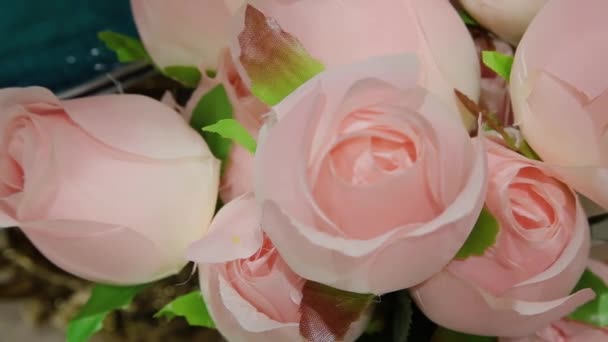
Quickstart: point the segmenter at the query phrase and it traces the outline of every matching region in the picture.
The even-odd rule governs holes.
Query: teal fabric
[[[97,31],[110,30],[136,36],[136,30],[132,19],[128,0],[5,0],[0,2],[0,87],[39,85],[58,91],[80,84],[94,77],[109,71],[118,66],[115,55],[106,49],[97,38]]]

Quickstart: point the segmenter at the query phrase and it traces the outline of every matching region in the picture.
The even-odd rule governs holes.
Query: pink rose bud
[[[248,0],[247,2],[255,7],[267,16],[276,20],[283,30],[298,39],[309,54],[328,68],[365,60],[375,56],[411,53],[417,56],[421,64],[421,71],[418,76],[418,84],[436,95],[451,108],[454,114],[458,114],[459,103],[455,97],[453,89],[458,89],[474,100],[479,100],[479,65],[473,42],[463,22],[447,0],[386,0],[381,2],[366,0],[319,0],[297,1],[271,0]],[[467,128],[474,127],[477,119],[463,109],[462,115]],[[244,21],[241,17],[240,23],[242,28]],[[234,55],[238,56],[238,51],[233,50]]]
[[[473,17],[482,25],[513,45],[517,45],[528,26],[537,13],[542,9],[547,0],[460,0],[462,5],[472,17]]]
[[[511,77],[511,92],[516,124],[520,126],[526,139],[536,152],[571,186],[606,209],[608,208],[608,102],[608,49],[606,34],[608,26],[605,16],[608,11],[608,2],[603,0],[551,0],[543,9],[532,23],[517,51]],[[563,24],[577,17],[577,24],[571,27]]]
[[[418,75],[414,56],[398,55],[374,58],[362,63],[328,69],[299,88],[273,108],[260,140],[254,166],[256,195],[263,206],[263,228],[293,270],[308,279],[350,292],[382,294],[416,285],[439,271],[453,258],[468,236],[481,210],[485,196],[486,176],[485,152],[481,143],[470,139],[459,118],[428,92],[416,86]]]
[[[218,187],[219,165],[200,136],[185,123],[179,115],[168,107],[147,97],[132,95],[115,95],[60,101],[45,88],[9,88],[0,90],[0,169],[0,226],[19,226],[42,253],[60,267],[81,277],[100,282],[118,284],[134,284],[150,282],[178,272],[186,263],[186,246],[204,235],[214,212]]]
[[[489,181],[486,205],[498,222],[499,230],[495,244],[479,256],[471,256],[463,260],[454,260],[444,270],[421,285],[411,290],[413,298],[428,317],[439,324],[453,330],[479,335],[519,337],[533,333],[574,310],[579,306],[593,298],[593,291],[586,289],[570,295],[585,268],[589,252],[589,229],[586,217],[573,191],[552,176],[550,171],[542,164],[528,159],[495,142],[488,141],[488,163]]]
[[[131,0],[132,11],[139,33],[148,52],[156,64],[162,68],[169,66],[201,66],[203,70],[208,69],[215,69],[222,49],[228,46],[230,35],[230,16],[243,4],[244,0],[181,0],[177,1],[157,0]]]
[[[300,334],[302,290],[306,281],[291,270],[268,238],[263,233],[260,226],[259,211],[253,194],[247,194],[234,200],[223,207],[214,219],[208,235],[191,246],[189,253],[190,259],[198,263],[201,291],[218,330],[230,341],[264,342],[271,341],[306,341]],[[353,341],[363,332],[367,319],[352,324],[343,341]]]
[[[608,328],[599,328],[564,318],[563,319],[553,322],[547,327],[538,331],[533,335],[521,338],[501,338],[498,342],[601,342],[608,341]],[[588,264],[588,269],[608,284],[608,265],[602,262],[590,260]]]

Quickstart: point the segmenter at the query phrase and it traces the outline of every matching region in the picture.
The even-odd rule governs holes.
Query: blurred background
[[[136,35],[136,29],[132,20],[129,1],[59,0],[48,1],[32,0],[19,1],[2,1],[0,8],[0,63],[0,87],[38,85],[47,87],[56,92],[70,88],[114,69],[119,66],[113,53],[107,50],[97,38],[97,31],[110,30],[134,36]]]

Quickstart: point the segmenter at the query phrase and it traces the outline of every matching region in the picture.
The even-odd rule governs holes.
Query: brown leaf
[[[321,63],[309,55],[300,42],[292,35],[282,30],[279,24],[272,18],[266,16],[253,6],[247,5],[245,12],[245,26],[238,38],[241,53],[239,60],[252,81],[251,90],[254,95],[268,105],[275,105],[294,90],[324,69]]]
[[[307,281],[303,289],[303,298],[300,307],[302,315],[300,323],[300,334],[309,341],[316,342],[332,342],[342,340],[348,331],[352,323],[358,320],[370,309],[375,296],[372,294],[362,294],[339,290],[325,285],[310,281]]]

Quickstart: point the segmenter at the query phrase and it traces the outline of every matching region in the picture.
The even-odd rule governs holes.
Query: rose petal
[[[598,138],[594,124],[589,116],[585,111],[582,104],[560,79],[548,74],[540,73],[537,78],[528,99],[529,108],[531,115],[520,117],[519,123],[527,140],[543,158],[549,160],[551,164],[564,165],[574,165],[581,166],[594,165],[600,161],[600,152],[598,148]],[[560,113],[559,117],[555,116]]]
[[[511,0],[507,1],[499,0],[460,0],[461,4],[466,8],[469,13],[475,17],[481,24],[512,44],[516,45],[519,41],[534,17],[548,0]]]
[[[167,257],[159,246],[143,235],[126,227],[88,221],[64,220],[53,220],[51,221],[41,221],[23,222],[21,228],[39,251],[58,266],[78,276],[94,281],[120,285],[139,284],[160,279],[178,272],[186,263],[185,259],[177,260]],[[146,253],[146,258],[134,254]]]
[[[288,324],[281,324],[268,319],[258,312],[254,311],[247,303],[243,303],[244,299],[238,299],[238,294],[234,298],[234,292],[224,289],[224,295],[221,294],[221,290],[220,277],[216,266],[201,264],[199,267],[199,272],[200,286],[206,303],[212,317],[219,331],[225,336],[227,340],[234,341],[262,342],[273,341],[303,341],[299,335],[298,327],[298,323]],[[223,300],[224,296],[230,297],[231,302],[234,306],[233,309],[240,314],[240,318],[245,321],[255,320],[264,322],[271,326],[277,326],[277,329],[258,332],[252,332],[243,327],[226,305]],[[224,279],[223,286],[230,286],[228,282]],[[259,331],[259,326],[253,328]],[[245,323],[247,327],[251,323]]]
[[[254,333],[267,331],[285,327],[297,327],[300,323],[281,323],[273,320],[259,311],[248,302],[243,299],[222,276],[219,276],[219,290],[223,303],[232,314],[242,327],[246,330]]]
[[[212,155],[207,146],[178,114],[167,106],[148,97],[137,95],[107,95],[63,101],[62,104],[70,118],[93,137],[101,142],[118,150],[146,157],[160,159],[170,159],[194,157],[207,157]],[[98,115],[101,111],[105,115]]]
[[[40,87],[28,87],[26,88],[8,88],[0,89],[0,111],[5,112],[5,110],[13,106],[20,106],[26,104],[46,103],[55,104],[59,104],[59,101],[48,89]],[[0,120],[4,120],[4,114],[0,119]]]
[[[235,260],[248,258],[255,253],[261,248],[263,241],[263,236],[259,221],[257,204],[252,193],[249,193],[235,199],[222,208],[212,221],[209,232],[205,237],[190,246],[188,252],[188,259],[200,263],[220,263]]]
[[[222,177],[220,188],[220,197],[225,204],[242,195],[253,191],[253,177],[254,155],[249,151],[237,144],[233,144],[230,152],[229,159],[225,167],[224,173]]]
[[[131,6],[138,31],[148,51],[156,64],[163,68],[169,66],[203,66],[202,69],[215,68],[221,49],[227,46],[230,37],[229,18],[244,1],[240,0],[182,0],[178,3],[168,2],[164,0],[131,0]]]
[[[448,272],[441,272],[423,284],[411,290],[412,297],[427,316],[435,322],[447,328],[476,335],[517,337],[531,334],[573,311],[579,306],[594,298],[594,292],[590,289],[585,289],[569,296],[552,300],[534,302],[503,297],[495,297]],[[436,296],[440,293],[450,295]],[[546,286],[551,287],[548,282]]]
[[[547,3],[531,23],[517,51],[517,62],[522,64],[515,69],[522,74],[522,79],[527,78],[538,71],[542,71],[556,76],[572,86],[588,98],[595,98],[608,88],[608,82],[601,71],[606,69],[603,63],[608,57],[608,50],[605,46],[605,37],[604,32],[606,28],[604,13],[608,10],[608,4],[601,0],[584,0],[584,6],[579,2],[573,3],[567,0],[552,1],[547,1]],[[574,30],[566,29],[562,23],[571,19],[573,15],[586,19]],[[547,38],[560,36],[558,44],[555,40]]]

